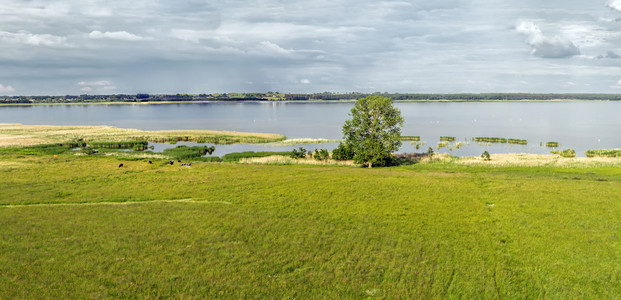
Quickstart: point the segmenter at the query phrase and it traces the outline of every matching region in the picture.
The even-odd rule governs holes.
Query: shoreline
[[[36,106],[46,106],[81,105],[157,105],[180,104],[189,104],[228,103],[314,103],[342,103],[355,102],[356,100],[345,99],[343,100],[290,100],[264,101],[250,100],[246,101],[240,100],[223,101],[219,100],[209,101],[156,101],[134,102],[82,102],[76,103],[72,102],[60,103],[0,103],[0,107],[5,107]],[[469,100],[465,99],[461,100],[456,100],[442,99],[440,100],[392,100],[396,103],[400,102],[443,103],[483,103],[506,102],[621,102],[617,100],[598,100],[576,99],[555,99],[543,100],[539,99],[505,100]]]

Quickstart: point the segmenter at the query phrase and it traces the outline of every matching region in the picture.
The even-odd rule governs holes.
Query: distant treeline
[[[0,104],[41,103],[95,103],[118,102],[181,102],[204,101],[310,101],[333,100],[354,100],[371,95],[380,95],[397,100],[426,101],[505,101],[528,100],[610,100],[617,101],[621,100],[621,94],[542,94],[518,93],[450,94],[427,94],[405,93],[377,93],[371,94],[354,92],[350,93],[335,93],[325,92],[321,93],[301,94],[268,92],[266,93],[234,93],[200,94],[148,94],[144,93],[134,94],[92,95],[38,96],[0,96]]]

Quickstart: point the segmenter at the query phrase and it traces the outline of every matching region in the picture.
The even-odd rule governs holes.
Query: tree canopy
[[[384,97],[375,95],[362,98],[357,101],[351,111],[350,115],[352,118],[346,121],[343,127],[344,143],[353,150],[354,154],[353,158],[354,162],[367,165],[370,167],[377,166],[382,166],[388,164],[391,157],[391,153],[399,149],[401,145],[400,137],[403,120],[400,110],[393,106],[393,102],[391,98]]]

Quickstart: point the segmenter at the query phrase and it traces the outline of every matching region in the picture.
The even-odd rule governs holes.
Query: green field
[[[621,168],[610,166],[575,167],[462,165],[450,162],[425,163],[399,167],[374,169],[351,167],[300,165],[246,165],[226,163],[193,163],[191,168],[164,164],[168,159],[152,159],[154,163],[117,157],[29,155],[4,149],[0,154],[0,299],[31,298],[270,298],[327,299],[522,298],[618,298],[621,292]]]

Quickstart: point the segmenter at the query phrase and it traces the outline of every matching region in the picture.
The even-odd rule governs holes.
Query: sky
[[[47,0],[1,0],[0,5],[0,95],[31,95],[169,93],[273,92],[300,93],[325,92],[474,93],[501,92],[562,93],[621,93],[621,0],[437,0],[431,1],[303,0]]]

